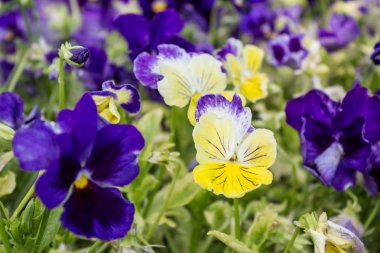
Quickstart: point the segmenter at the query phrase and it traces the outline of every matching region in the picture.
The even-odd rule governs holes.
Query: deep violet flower
[[[374,49],[374,50],[371,56],[371,61],[372,59],[373,64],[378,65],[380,65],[380,42],[379,42],[375,44]]]
[[[350,186],[355,184],[355,178],[356,172],[367,173],[370,166],[370,158],[372,153],[371,146],[380,140],[380,97],[376,96],[369,96],[366,88],[356,85],[347,94],[341,102],[336,102],[330,99],[324,92],[317,90],[312,90],[303,96],[289,101],[285,109],[287,118],[287,123],[299,132],[301,143],[301,147],[304,167],[320,179],[322,183],[328,186],[332,186],[338,190],[345,190]]]
[[[46,169],[45,173],[39,178],[36,184],[36,192],[46,207],[52,209],[63,203],[64,210],[61,216],[62,225],[76,234],[89,238],[98,238],[102,240],[111,240],[123,237],[130,229],[134,214],[134,206],[122,196],[121,192],[116,188],[130,183],[140,173],[137,158],[144,145],[144,139],[138,130],[132,125],[106,125],[98,129],[97,122],[97,108],[90,95],[85,94],[77,104],[74,110],[64,110],[59,113],[56,124],[52,128],[50,123],[39,121],[28,128],[24,128],[17,132],[13,141],[13,150],[20,163],[20,167],[25,170],[33,170]]]
[[[303,34],[282,34],[269,42],[268,45],[269,61],[275,66],[283,66],[285,65],[295,69],[299,69],[302,64],[302,60],[306,58],[308,54],[308,50],[303,47],[302,42]]]
[[[360,27],[356,21],[353,17],[341,14],[335,13],[330,17],[329,24],[329,28],[322,28],[319,32],[319,39],[321,43],[326,49],[329,52],[333,52],[343,48],[347,46],[351,42],[355,40],[359,35],[360,31]]]
[[[164,11],[156,14],[154,18],[150,21],[145,16],[134,14],[126,14],[118,16],[114,21],[114,27],[125,39],[128,43],[129,53],[131,59],[135,59],[143,51],[151,52],[156,50],[159,44],[168,43],[176,44],[188,51],[193,51],[193,45],[176,35],[182,30],[184,23],[181,17],[176,11],[171,9],[171,10]]]

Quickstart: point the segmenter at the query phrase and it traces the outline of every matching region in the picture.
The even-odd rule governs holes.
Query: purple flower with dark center
[[[302,42],[303,34],[282,34],[269,42],[268,45],[269,61],[275,66],[283,66],[285,65],[295,69],[299,69],[302,64],[302,60],[306,58],[309,52],[303,47]]]
[[[376,65],[380,65],[380,42],[379,42],[375,44],[373,54],[372,52],[371,58],[372,62]]]
[[[22,100],[16,93],[10,92],[4,92],[0,94],[0,123],[4,124],[14,130],[18,130],[20,128],[24,125],[27,125],[40,118],[41,115],[37,107],[34,108],[27,117],[24,117],[24,104]]]
[[[329,28],[324,28],[320,29],[319,34],[319,39],[321,43],[325,48],[329,52],[333,52],[343,48],[347,46],[351,42],[355,40],[359,35],[360,31],[360,27],[356,21],[353,17],[341,14],[335,13],[330,17],[329,24]]]
[[[97,121],[97,108],[90,95],[85,94],[77,104],[74,110],[64,110],[59,113],[56,124],[52,127],[48,122],[39,121],[27,128],[23,128],[17,132],[13,140],[13,151],[19,162],[22,169],[32,171],[46,169],[45,173],[39,178],[36,184],[36,192],[45,206],[50,209],[54,208],[63,203],[64,210],[61,217],[63,226],[76,234],[89,238],[98,238],[102,240],[113,240],[123,237],[129,231],[132,224],[134,213],[134,206],[123,197],[121,193],[116,187],[127,185],[136,178],[139,173],[138,156],[144,145],[144,139],[138,130],[132,125],[108,125],[98,128]]]
[[[313,90],[301,97],[293,99],[288,102],[285,110],[287,118],[287,123],[299,132],[301,143],[301,147],[304,167],[320,179],[322,183],[328,186],[332,186],[338,190],[345,190],[350,186],[355,184],[355,178],[356,172],[367,173],[370,166],[370,158],[372,153],[371,146],[380,140],[380,97],[376,96],[368,96],[366,88],[356,85],[348,92],[342,102],[336,102],[330,99],[324,92],[317,90]]]
[[[142,15],[132,14],[126,14],[118,16],[114,21],[114,27],[127,41],[130,52],[130,56],[132,60],[136,58],[138,54],[144,51],[150,52],[155,51],[159,44],[168,43],[173,43],[189,51],[193,51],[193,45],[176,35],[183,29],[184,24],[180,16],[176,11],[171,9],[171,10],[164,11],[156,14],[154,18],[150,21]]]
[[[246,34],[250,35],[253,41],[266,40],[270,38],[275,30],[276,13],[270,8],[263,5],[259,5],[254,7],[253,7],[249,13],[242,15],[240,25],[240,31]]]

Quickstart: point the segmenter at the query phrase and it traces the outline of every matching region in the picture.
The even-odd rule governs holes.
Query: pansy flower
[[[130,84],[117,85],[112,81],[107,81],[102,84],[102,91],[89,92],[94,100],[98,110],[99,115],[111,123],[116,124],[120,122],[120,114],[118,110],[118,106],[121,106],[126,112],[131,113],[137,113],[140,109],[140,97],[137,88]]]
[[[273,178],[272,173],[267,169],[274,163],[276,156],[276,141],[272,132],[266,129],[254,129],[251,125],[251,119],[252,117],[250,109],[242,106],[242,102],[239,96],[235,95],[231,101],[220,95],[205,95],[198,100],[196,114],[196,118],[197,122],[193,131],[193,136],[197,152],[196,159],[200,164],[194,168],[193,175],[195,182],[203,188],[218,194],[222,194],[229,198],[238,198],[264,184],[270,184]]]
[[[222,63],[209,54],[189,54],[183,49],[175,45],[163,44],[158,46],[158,55],[153,55],[143,52],[134,60],[134,72],[138,80],[145,86],[158,90],[167,105],[173,106],[184,107],[189,104],[190,100],[195,101],[203,94],[214,93],[221,93],[226,87],[226,76],[222,71]],[[195,102],[191,102],[189,110],[195,111],[190,107],[195,106]]]
[[[130,229],[134,214],[134,206],[122,196],[117,187],[129,184],[139,174],[138,155],[144,145],[144,139],[138,130],[132,125],[107,125],[98,129],[98,118],[96,106],[90,95],[85,94],[77,104],[74,110],[64,110],[59,113],[56,124],[52,128],[50,123],[40,121],[35,123],[34,127],[24,128],[18,131],[13,140],[13,150],[20,163],[20,167],[25,170],[47,169],[37,181],[36,186],[36,193],[46,207],[52,209],[63,203],[64,210],[61,216],[63,226],[76,234],[89,238],[98,238],[102,240],[112,240],[123,237]]]
[[[364,253],[364,246],[358,235],[356,230],[350,230],[353,228],[349,226],[345,227],[345,225],[349,224],[342,216],[333,220],[328,220],[326,213],[323,213],[318,217],[316,213],[302,215],[300,220],[296,222],[296,225],[304,229],[305,232],[309,235],[312,240],[314,244],[314,253],[330,253],[335,252],[344,253],[348,251],[346,250],[352,249],[354,253]]]
[[[302,42],[303,34],[283,34],[268,42],[268,48],[269,60],[273,66],[288,66],[295,69],[299,69],[302,65],[302,61],[307,57],[308,51],[303,47]]]
[[[0,94],[0,135],[2,138],[9,139],[13,136],[15,132],[23,126],[30,124],[41,117],[41,115],[37,107],[33,108],[33,109],[27,117],[24,116],[24,104],[22,100],[16,93],[10,92],[4,92]]]
[[[336,102],[330,99],[323,91],[317,90],[310,91],[303,96],[289,101],[285,110],[288,124],[298,131],[301,139],[301,148],[303,159],[303,166],[320,179],[322,183],[328,186],[332,186],[338,190],[345,190],[356,182],[355,178],[356,172],[366,173],[370,167],[369,163],[372,151],[371,146],[380,140],[380,97],[376,96],[369,96],[366,89],[357,84],[348,92],[342,102]]]
[[[324,28],[320,29],[319,34],[319,39],[324,48],[329,52],[333,52],[346,47],[349,43],[353,41],[358,37],[360,32],[360,28],[358,24],[354,18],[350,16],[336,13],[330,17],[329,24],[329,28]]]
[[[248,100],[253,101],[263,98],[267,95],[267,86],[268,80],[266,75],[259,72],[265,52],[261,49],[253,45],[247,45],[243,47],[242,41],[232,38],[227,41],[227,42],[217,53],[218,57],[224,62],[224,68],[227,70],[228,76],[235,87],[235,91],[236,91],[245,96]]]

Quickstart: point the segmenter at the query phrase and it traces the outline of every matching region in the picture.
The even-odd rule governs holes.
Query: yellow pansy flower
[[[259,72],[261,67],[264,56],[264,51],[258,47],[253,45],[249,45],[243,46],[242,41],[232,38],[227,41],[226,45],[217,52],[217,55],[223,60],[224,64],[223,65],[227,72],[230,80],[235,85],[235,90],[245,96],[249,100],[253,102],[263,98],[267,96],[267,91],[268,77],[263,73]]]
[[[198,100],[196,114],[196,124],[193,131],[193,136],[197,153],[196,158],[199,164],[193,171],[193,175],[195,182],[203,188],[218,194],[222,194],[229,198],[238,198],[263,184],[270,184],[273,178],[272,173],[267,169],[274,163],[276,156],[276,149],[277,145],[273,133],[266,129],[254,129],[251,125],[251,111],[247,108],[243,107],[240,97],[236,94],[231,101],[220,95],[205,95]]]

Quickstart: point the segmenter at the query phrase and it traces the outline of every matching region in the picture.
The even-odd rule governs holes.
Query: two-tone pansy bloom
[[[0,137],[8,140],[12,139],[16,131],[25,125],[31,124],[35,120],[40,119],[41,115],[37,107],[34,108],[26,118],[24,115],[24,104],[22,100],[16,93],[10,92],[4,92],[0,94]]]
[[[364,253],[364,246],[360,239],[356,229],[351,226],[345,226],[351,223],[341,216],[333,220],[328,220],[326,213],[323,213],[318,217],[316,213],[312,213],[310,214],[306,214],[301,217],[299,221],[296,222],[296,225],[303,229],[309,235],[312,240],[314,244],[314,252],[317,253],[344,253],[348,250],[352,249],[354,253]]]
[[[240,97],[236,94],[231,102],[223,96],[210,94],[202,97],[197,101],[196,120],[196,124],[193,131],[193,136],[197,152],[196,159],[200,164],[194,168],[193,175],[195,182],[203,188],[218,194],[222,194],[229,198],[238,198],[264,184],[266,185],[271,183],[273,178],[272,174],[268,169],[273,163],[276,157],[276,142],[273,133],[266,129],[254,129],[251,125],[251,119],[252,117],[250,109],[243,107]]]
[[[320,179],[322,183],[328,186],[332,186],[338,190],[344,190],[356,183],[356,172],[367,174],[371,166],[371,158],[373,155],[373,150],[372,145],[376,145],[380,139],[380,97],[376,96],[369,96],[366,88],[356,84],[346,95],[341,102],[332,101],[323,91],[317,90],[312,90],[303,96],[289,101],[285,110],[287,123],[299,132],[304,167]]]
[[[140,109],[141,104],[140,101],[140,96],[136,87],[130,84],[117,85],[112,81],[107,81],[102,84],[102,91],[89,92],[94,100],[98,110],[99,115],[106,120],[111,123],[116,124],[120,122],[120,114],[118,110],[118,106],[121,106],[126,112],[131,113],[137,113]]]
[[[199,54],[190,54],[178,46],[166,44],[158,45],[158,55],[152,55],[144,52],[139,55],[134,62],[134,72],[138,80],[145,86],[158,90],[167,105],[180,107],[184,107],[190,103],[189,112],[195,112],[195,103],[201,95],[212,93],[221,93],[226,87],[226,76],[222,71],[222,63],[216,59],[211,55],[203,53]],[[194,115],[189,113],[189,119],[193,122]]]
[[[224,62],[224,67],[228,73],[228,77],[235,87],[235,91],[245,96],[248,100],[253,101],[266,97],[267,91],[268,77],[264,74],[259,72],[265,52],[261,49],[253,45],[249,45],[243,46],[242,42],[236,39],[232,38],[227,41],[227,42],[217,53],[218,57]]]
[[[308,56],[308,52],[302,44],[302,40],[304,36],[303,34],[283,34],[271,40],[268,44],[268,48],[269,60],[273,66],[288,66],[295,69],[299,69],[302,65],[302,61]]]
[[[127,185],[136,178],[139,173],[138,156],[144,145],[144,139],[138,130],[132,125],[112,125],[98,126],[98,118],[96,106],[90,95],[85,94],[73,110],[66,109],[60,112],[55,125],[42,121],[35,121],[31,126],[18,130],[13,140],[13,151],[19,162],[21,168],[28,171],[46,170],[37,181],[35,189],[38,196],[47,208],[52,209],[63,203],[64,210],[61,216],[63,226],[78,235],[90,238],[98,238],[102,240],[111,240],[123,237],[129,230],[133,222],[134,210],[133,204],[126,200],[116,187]]]

